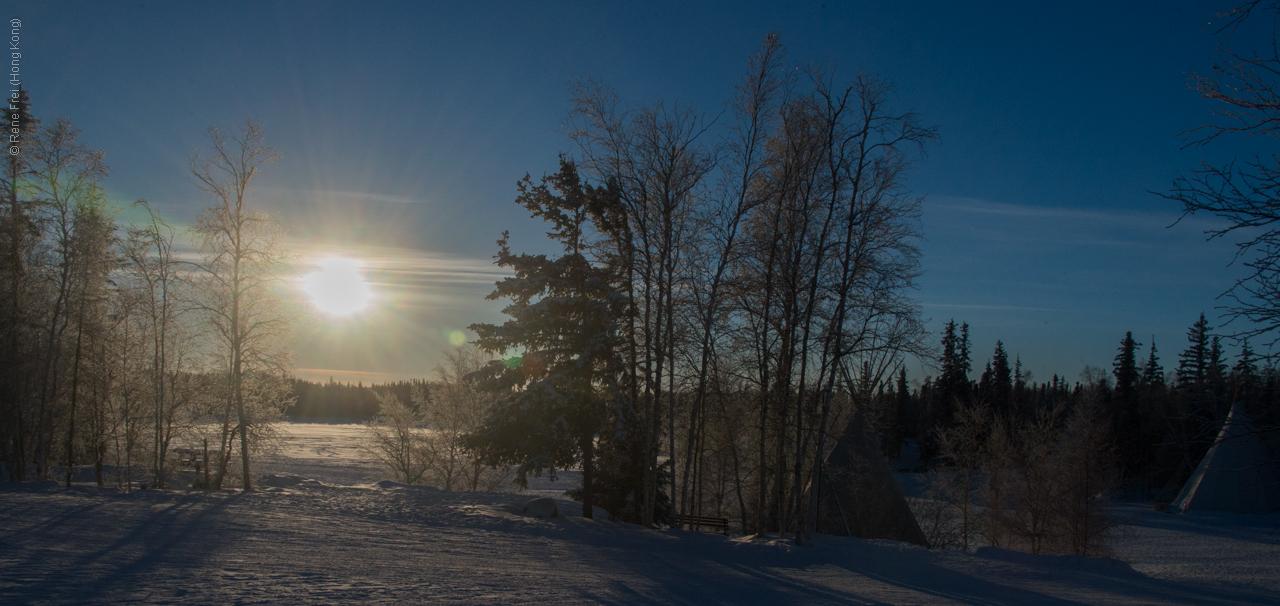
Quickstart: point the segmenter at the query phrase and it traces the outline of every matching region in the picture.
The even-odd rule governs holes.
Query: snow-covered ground
[[[0,483],[0,604],[231,604],[404,603],[508,604],[521,603],[835,604],[1276,604],[1280,596],[1280,515],[1163,514],[1136,503],[1117,506],[1127,530],[1115,546],[1121,561],[1030,555],[992,550],[969,553],[934,551],[888,542],[825,537],[805,548],[778,541],[754,541],[580,519],[577,503],[559,500],[563,517],[545,520],[520,516],[519,507],[533,494],[459,493],[388,483],[364,483],[367,466],[343,472],[346,448],[359,431],[338,426],[292,427],[279,456],[262,467],[269,473],[287,473],[289,464],[316,471],[316,481],[278,475],[256,493],[101,490],[87,485],[64,490],[53,483]],[[564,490],[567,479],[542,491]],[[355,486],[339,481],[358,477]]]
[[[280,425],[280,437],[277,452],[263,457],[260,470],[266,473],[294,474],[332,484],[351,485],[370,483],[383,478],[382,469],[359,450],[359,443],[365,429],[363,425],[348,424],[289,423]]]

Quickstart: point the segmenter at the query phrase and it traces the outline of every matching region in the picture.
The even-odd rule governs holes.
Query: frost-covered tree
[[[273,380],[282,382],[291,361],[283,341],[291,326],[280,292],[287,260],[283,247],[283,228],[272,218],[250,206],[250,183],[263,166],[279,158],[279,151],[265,145],[262,125],[248,119],[243,126],[229,134],[214,127],[209,130],[213,151],[208,157],[193,156],[190,169],[200,188],[214,197],[214,204],[201,212],[192,230],[203,257],[197,265],[197,307],[203,312],[219,345],[219,363],[226,378],[219,442],[224,464],[219,466],[215,487],[220,489],[235,437],[239,435],[244,491],[252,490],[250,460],[255,447],[250,444],[256,425],[264,425],[279,417],[285,402],[274,398],[285,391],[266,384]]]
[[[38,201],[35,218],[41,227],[42,245],[36,247],[32,287],[42,299],[39,310],[33,307],[26,321],[39,329],[36,343],[38,360],[35,459],[40,478],[48,478],[54,454],[55,428],[69,403],[68,398],[67,336],[74,326],[76,296],[83,282],[82,267],[95,260],[85,258],[79,249],[85,234],[77,232],[77,218],[82,232],[87,224],[82,218],[104,204],[105,196],[101,183],[108,173],[104,151],[90,148],[79,140],[80,132],[67,118],[59,118],[52,127],[39,131],[32,142],[30,184],[34,198]]]
[[[393,393],[379,393],[379,414],[366,423],[365,434],[360,446],[361,450],[378,462],[391,474],[395,481],[407,484],[419,484],[431,469],[431,454],[428,444],[429,440],[425,398],[422,389],[416,385],[412,388],[411,402],[406,403]]]
[[[424,444],[428,454],[430,482],[447,490],[492,490],[510,474],[505,467],[492,467],[465,449],[464,437],[481,427],[499,397],[495,393],[478,390],[476,376],[482,369],[489,358],[475,344],[466,344],[444,353],[444,362],[436,367],[436,380],[428,397],[422,399],[423,414],[430,431]]]

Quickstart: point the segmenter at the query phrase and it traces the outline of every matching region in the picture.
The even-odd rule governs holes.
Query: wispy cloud
[[[1050,308],[1019,306],[999,305],[965,304],[936,303],[922,303],[923,307],[928,308],[966,309],[985,310],[1012,311],[1056,312],[1065,312],[1070,310],[1055,308]]]
[[[1191,216],[1183,218],[1176,208],[1171,206],[1169,211],[1153,211],[1116,209],[1110,210],[1075,208],[996,202],[967,197],[943,196],[929,196],[925,202],[926,217],[931,211],[938,212],[1048,220],[1084,223],[1098,227],[1144,229],[1165,229],[1176,224],[1200,231],[1214,226],[1220,221],[1206,216]]]
[[[345,257],[358,260],[372,280],[380,280],[392,285],[407,284],[417,285],[423,282],[446,282],[456,284],[491,284],[512,273],[498,267],[490,259],[441,254],[407,247],[362,245],[330,245],[295,239],[290,242],[291,248],[302,258],[302,272],[310,271],[320,259],[332,257]]]

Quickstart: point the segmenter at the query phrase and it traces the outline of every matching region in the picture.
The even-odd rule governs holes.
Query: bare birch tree
[[[220,436],[221,458],[214,487],[221,489],[235,435],[239,435],[243,490],[252,490],[250,461],[255,423],[267,423],[283,409],[283,401],[272,401],[281,391],[267,388],[271,381],[282,381],[291,362],[283,343],[291,324],[279,291],[288,259],[283,249],[283,229],[273,218],[249,206],[250,183],[263,166],[281,157],[278,151],[265,145],[261,124],[248,120],[231,134],[212,127],[209,132],[213,150],[208,157],[193,156],[190,168],[200,188],[214,197],[214,204],[201,212],[192,232],[200,245],[203,259],[195,268],[199,274],[196,305],[206,316],[220,347],[219,360],[226,378]]]

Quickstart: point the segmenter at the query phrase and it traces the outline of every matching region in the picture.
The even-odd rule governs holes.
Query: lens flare
[[[360,263],[354,259],[338,258],[321,259],[317,264],[321,269],[304,277],[302,287],[311,299],[316,308],[322,312],[334,316],[349,316],[365,309],[373,299],[373,292],[362,276]]]

